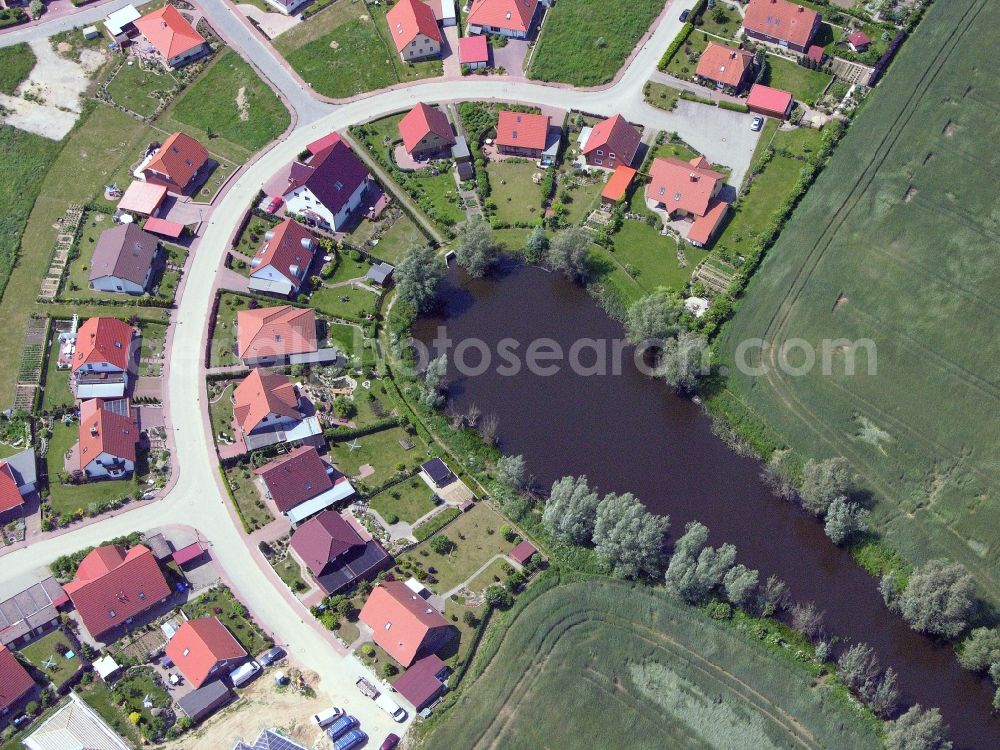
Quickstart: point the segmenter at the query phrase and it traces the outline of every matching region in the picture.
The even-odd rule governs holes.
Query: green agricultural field
[[[664,0],[567,0],[548,9],[528,71],[528,77],[540,80],[565,82],[580,86],[594,86],[610,81],[621,67],[638,42],[664,7]]]
[[[281,101],[236,52],[228,50],[219,56],[199,78],[166,111],[159,119],[159,125],[165,129],[176,127],[199,139],[210,151],[238,163],[278,137],[290,125],[290,116]]]
[[[21,43],[0,49],[0,93],[12,95],[20,83],[27,78],[35,64],[36,60],[34,53],[26,43]]]
[[[883,745],[840,692],[812,676],[806,667],[794,660],[794,652],[768,648],[757,640],[657,592],[606,579],[590,579],[555,586],[554,577],[531,588],[478,656],[453,706],[430,719],[426,747],[521,750],[537,748],[621,747],[623,732],[632,750],[735,748],[775,750],[828,747],[873,750]]]
[[[336,2],[273,40],[274,45],[296,71],[317,92],[328,97],[343,98],[393,85],[400,82],[441,75],[442,65],[439,59],[404,65],[389,38],[383,6],[373,6],[362,3]]]
[[[107,86],[108,93],[116,103],[143,117],[149,117],[155,112],[161,100],[156,95],[161,93],[165,97],[171,94],[177,86],[176,80],[157,63],[144,67],[133,60],[121,67]]]
[[[811,105],[818,99],[831,78],[828,74],[806,68],[796,63],[768,54],[767,59],[769,66],[769,73],[766,81],[767,85],[780,89],[791,92],[795,99]]]
[[[994,501],[1000,492],[1000,427],[996,370],[1000,349],[996,331],[1000,285],[1000,221],[989,185],[1000,164],[991,129],[985,126],[1000,104],[977,31],[1000,25],[1000,6],[981,0],[954,0],[933,6],[847,134],[751,282],[716,347],[731,367],[738,342],[755,337],[771,343],[766,353],[751,351],[747,364],[768,366],[768,374],[757,378],[735,371],[711,405],[740,426],[762,454],[787,444],[800,459],[846,456],[873,497],[875,526],[911,562],[944,556],[964,563],[976,577],[980,592],[994,604],[1000,601],[1000,529]],[[819,366],[796,378],[775,367],[776,352],[791,339],[804,339],[816,348],[820,364],[825,340],[829,375]],[[846,375],[849,350],[837,339],[874,341],[878,356],[857,349],[855,375]]]

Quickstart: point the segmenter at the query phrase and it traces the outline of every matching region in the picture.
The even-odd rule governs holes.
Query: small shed
[[[451,154],[456,166],[459,178],[462,180],[471,180],[474,176],[474,170],[470,151],[465,137],[457,134],[455,143],[451,149]]]
[[[379,286],[386,286],[392,283],[392,275],[395,269],[391,264],[384,262],[380,262],[370,267],[365,277],[368,280]]]
[[[185,226],[182,224],[156,217],[150,217],[145,223],[143,227],[146,231],[162,236],[177,240],[183,233]]]
[[[509,555],[513,561],[522,566],[526,564],[534,554],[538,552],[537,548],[526,539],[518,544],[510,551]]]
[[[794,101],[791,93],[759,84],[754,84],[749,93],[746,103],[748,108],[754,112],[779,119],[785,119],[791,111]]]
[[[106,681],[120,670],[120,666],[109,653],[93,662],[93,667],[101,679]]]
[[[637,171],[629,166],[619,165],[614,171],[601,193],[601,199],[603,203],[608,203],[613,204],[623,199],[626,195],[629,187]]]
[[[825,56],[825,52],[824,48],[818,45],[811,45],[806,53],[806,57],[810,60],[818,64],[822,64]]]
[[[231,689],[220,680],[214,681],[189,693],[178,700],[177,705],[195,724],[210,715],[233,699],[235,695]]]
[[[93,25],[85,27],[82,31],[83,36],[87,40],[92,40],[97,38],[100,36],[100,32],[98,28]]]
[[[486,36],[482,35],[475,35],[459,38],[459,60],[460,64],[473,70],[486,67],[489,62],[489,46]]]
[[[178,565],[182,567],[202,557],[205,551],[200,542],[195,542],[174,552],[172,556],[173,561]]]
[[[871,39],[861,30],[850,33],[847,38],[848,44],[851,50],[859,53],[867,50],[871,43]]]

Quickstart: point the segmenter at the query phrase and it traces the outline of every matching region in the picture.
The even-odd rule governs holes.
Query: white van
[[[312,716],[315,724],[322,728],[326,727],[332,723],[344,713],[343,710],[338,707],[332,707]]]
[[[407,716],[406,711],[384,693],[378,696],[375,700],[376,705],[390,715],[396,722],[404,722]]]
[[[250,682],[261,670],[259,664],[255,661],[250,661],[232,672],[230,676],[234,686],[241,687]]]

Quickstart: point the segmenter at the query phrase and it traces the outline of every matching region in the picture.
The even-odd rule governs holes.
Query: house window
[[[603,156],[604,154],[603,150],[598,149],[596,153],[597,153],[598,156]]]
[[[598,159],[595,160],[597,165],[601,165],[603,164],[603,160],[598,158]]]
[[[613,160],[614,159],[616,158],[615,154],[613,152],[609,154],[609,159]]]

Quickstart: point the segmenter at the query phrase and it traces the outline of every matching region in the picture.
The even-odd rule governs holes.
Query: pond
[[[710,527],[712,544],[735,543],[740,562],[786,581],[796,602],[813,602],[824,612],[827,631],[851,642],[864,641],[873,646],[883,664],[897,669],[904,702],[940,707],[957,748],[1000,748],[1000,722],[991,717],[992,688],[987,681],[960,668],[952,649],[916,633],[884,606],[875,580],[827,539],[819,522],[773,494],[762,479],[760,462],[736,454],[712,432],[710,419],[692,401],[675,396],[663,384],[640,373],[627,355],[620,374],[577,375],[564,365],[552,376],[493,366],[477,376],[463,376],[455,370],[455,348],[449,357],[448,396],[453,407],[465,413],[474,403],[484,415],[496,414],[500,444],[505,453],[524,455],[530,472],[543,487],[565,475],[585,474],[602,493],[631,491],[654,512],[670,515],[672,534],[680,534],[688,521],[697,519]],[[498,346],[505,338],[518,342],[522,360],[529,343],[545,336],[567,351],[582,338],[610,341],[624,337],[621,325],[609,317],[584,290],[540,269],[521,266],[510,270],[500,280],[469,280],[454,269],[441,316],[421,319],[414,328],[415,338],[428,344],[443,330],[456,346],[464,340],[479,339],[498,365]],[[467,345],[464,359],[473,369],[480,361],[483,347]],[[582,353],[579,361],[591,365],[596,357]]]

